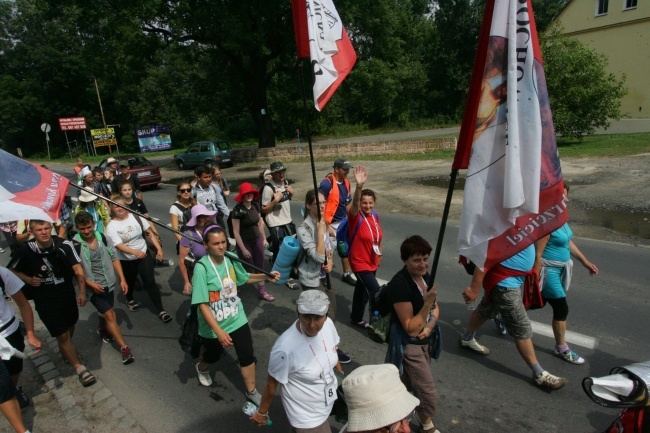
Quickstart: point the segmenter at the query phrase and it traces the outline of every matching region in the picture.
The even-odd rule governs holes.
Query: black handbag
[[[192,305],[190,308],[189,314],[183,323],[181,335],[178,340],[180,346],[183,351],[189,354],[194,358],[198,358],[200,352],[201,338],[198,333],[198,305]]]

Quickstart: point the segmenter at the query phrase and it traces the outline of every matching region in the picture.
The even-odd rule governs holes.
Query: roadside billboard
[[[102,128],[100,129],[94,129],[90,130],[94,147],[97,148],[97,147],[117,145],[117,142],[115,136],[115,132],[114,128]]]
[[[62,131],[75,130],[83,130],[87,129],[86,121],[85,117],[70,117],[66,118],[60,118],[58,119],[60,127]]]
[[[136,126],[136,132],[138,139],[140,150],[141,153],[168,150],[172,148],[171,136],[169,127],[165,125],[147,125],[145,126]]]

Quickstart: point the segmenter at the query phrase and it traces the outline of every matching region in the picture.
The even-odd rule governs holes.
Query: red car
[[[153,164],[141,155],[125,155],[118,158],[118,173],[119,171],[119,165],[126,163],[129,165],[129,172],[137,176],[140,183],[141,187],[155,187],[160,183],[162,178],[161,176],[159,167]],[[107,168],[107,159],[105,159],[98,165],[103,170]]]

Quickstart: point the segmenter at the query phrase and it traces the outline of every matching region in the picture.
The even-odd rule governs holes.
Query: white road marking
[[[571,344],[580,346],[589,349],[595,349],[598,344],[598,340],[593,337],[575,332],[570,331],[566,331],[565,336],[566,341]],[[552,327],[549,325],[533,321],[531,321],[531,326],[534,333],[545,336],[550,338],[554,338]],[[377,280],[380,286],[389,282],[378,278]]]
[[[569,343],[590,349],[595,349],[598,343],[597,339],[586,335],[570,331],[566,331],[565,336],[566,341]],[[549,325],[533,321],[531,321],[531,325],[533,332],[547,337],[554,338],[552,327]]]

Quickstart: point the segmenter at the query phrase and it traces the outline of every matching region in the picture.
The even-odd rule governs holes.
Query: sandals
[[[96,377],[93,374],[86,370],[84,370],[77,376],[79,376],[79,380],[81,384],[85,387],[88,387],[96,383],[97,381]]]
[[[161,311],[158,316],[163,323],[167,323],[171,321],[172,319],[171,315],[165,311]]]
[[[127,306],[130,311],[133,312],[139,311],[140,307],[140,305],[134,300],[132,300],[127,302]]]
[[[262,293],[261,292],[258,296],[260,300],[264,300],[268,302],[273,302],[275,299],[275,297],[266,292]]]

